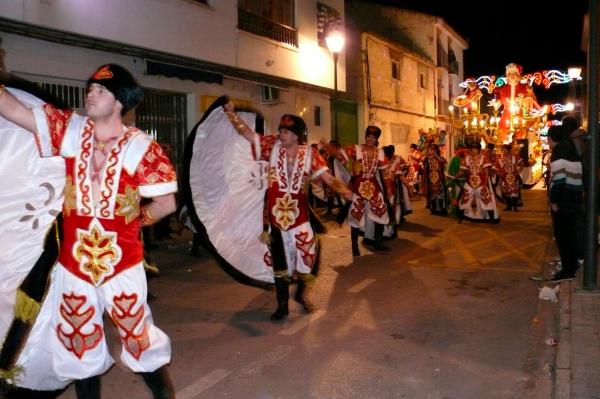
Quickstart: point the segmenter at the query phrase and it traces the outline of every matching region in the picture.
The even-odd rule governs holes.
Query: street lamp
[[[334,76],[334,86],[333,109],[334,138],[339,144],[340,137],[339,133],[338,112],[338,106],[337,71],[337,62],[339,54],[342,50],[345,40],[343,34],[337,29],[331,29],[325,39],[327,47],[333,56]]]

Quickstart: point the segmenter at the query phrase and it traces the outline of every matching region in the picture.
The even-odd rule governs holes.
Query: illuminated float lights
[[[581,73],[581,68],[570,68],[569,71],[565,72],[557,70],[547,70],[545,71],[526,74],[521,77],[520,83],[531,85],[543,85],[547,90],[553,84],[566,84],[571,82],[574,80],[582,80]],[[496,77],[495,75],[484,75],[475,79],[473,78],[469,78],[459,84],[460,87],[467,88],[469,84],[475,82],[480,89],[485,89],[488,93],[492,93],[495,88],[503,86],[507,84],[505,76]]]

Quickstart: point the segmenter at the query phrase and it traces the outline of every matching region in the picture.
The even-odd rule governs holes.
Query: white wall
[[[38,80],[84,85],[86,81],[99,65],[106,63],[118,63],[131,71],[144,87],[188,94],[188,126],[190,130],[201,117],[200,98],[205,95],[219,96],[226,94],[232,97],[251,102],[253,107],[262,113],[269,127],[277,128],[280,116],[285,113],[301,114],[300,103],[307,108],[303,115],[309,129],[309,138],[311,142],[323,139],[328,141],[330,137],[331,123],[329,112],[329,96],[293,88],[288,91],[281,91],[281,101],[274,105],[261,105],[260,100],[260,85],[254,83],[231,79],[225,79],[222,85],[195,82],[158,76],[149,76],[144,74],[145,66],[143,60],[127,56],[120,56],[110,53],[62,45],[24,37],[12,34],[2,34],[4,48],[6,52],[6,64],[9,71],[21,76]],[[321,106],[321,126],[314,126],[314,106]]]
[[[213,0],[209,6],[185,0],[4,0],[0,4],[0,16],[27,23],[119,42],[220,64],[254,71],[333,89],[333,69],[332,58],[328,50],[317,45],[317,0],[297,0],[296,5],[296,20],[299,33],[299,49],[237,30],[237,0]],[[342,53],[338,62],[338,90],[345,91],[345,76],[344,57]],[[320,0],[344,15],[343,0]]]

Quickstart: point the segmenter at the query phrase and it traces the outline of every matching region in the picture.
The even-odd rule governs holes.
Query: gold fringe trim
[[[19,379],[22,374],[24,370],[22,366],[17,365],[8,370],[0,369],[0,384],[6,389],[10,390]]]
[[[274,277],[277,278],[286,278],[288,281],[289,283],[290,277],[287,270],[280,270],[274,271]]]
[[[26,293],[19,289],[16,294],[16,300],[14,308],[15,318],[19,319],[25,322],[32,323],[36,318],[40,310],[41,304],[29,297]]]
[[[310,273],[298,273],[297,275],[298,279],[305,283],[306,287],[307,286],[313,287],[316,282],[316,276]]]
[[[153,275],[158,275],[159,273],[159,267],[154,264],[147,262],[146,259],[143,259],[143,266],[145,271],[148,272]]]

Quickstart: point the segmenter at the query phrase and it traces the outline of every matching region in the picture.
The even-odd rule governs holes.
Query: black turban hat
[[[144,93],[142,88],[132,74],[124,68],[116,64],[105,64],[98,68],[91,77],[87,80],[87,86],[96,83],[108,89],[122,105],[121,115],[125,115],[130,110],[136,107],[142,101]]]

